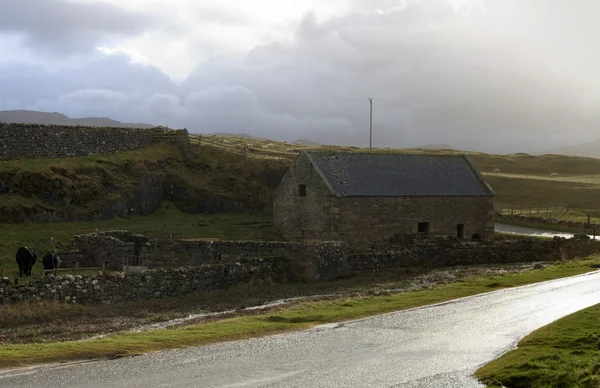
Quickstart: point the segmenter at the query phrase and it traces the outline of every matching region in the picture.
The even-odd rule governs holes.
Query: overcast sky
[[[374,96],[374,146],[402,147],[438,143],[492,152],[533,152],[600,139],[600,57],[594,44],[600,34],[600,1],[588,0],[224,0],[0,0],[0,109],[27,109],[62,112],[72,117],[104,116],[119,120],[185,128],[194,133],[235,132],[291,141],[301,137],[329,144],[369,145],[369,97]]]

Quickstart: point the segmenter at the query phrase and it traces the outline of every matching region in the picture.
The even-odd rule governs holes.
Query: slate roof
[[[338,153],[334,155],[328,153],[306,152],[307,157],[333,192],[340,196],[493,196],[491,189],[486,185],[481,177],[465,156],[459,155],[382,154],[364,153]]]

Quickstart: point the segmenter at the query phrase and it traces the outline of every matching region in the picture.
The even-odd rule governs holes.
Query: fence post
[[[590,213],[587,213],[587,223],[588,227],[591,227],[591,217]]]

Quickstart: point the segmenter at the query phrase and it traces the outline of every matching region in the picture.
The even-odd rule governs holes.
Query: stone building
[[[398,234],[411,234],[419,232],[430,235],[453,236],[468,240],[494,240],[494,193],[465,155],[387,154],[361,153],[324,153],[304,151],[299,155],[274,194],[274,224],[287,240],[342,240],[355,247],[366,247],[375,241]]]

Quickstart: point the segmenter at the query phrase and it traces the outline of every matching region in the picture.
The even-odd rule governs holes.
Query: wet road
[[[495,231],[498,232],[513,234],[533,236],[536,237],[552,237],[557,236],[559,237],[570,238],[575,234],[569,233],[544,230],[525,227],[509,225],[496,223],[495,227]],[[600,239],[600,236],[596,236],[596,239]],[[591,239],[594,236],[589,235]]]
[[[326,388],[353,387],[480,387],[471,375],[480,365],[494,359],[511,348],[526,334],[557,319],[600,302],[600,272],[471,297],[448,303],[384,315],[337,325],[324,326],[301,332],[203,347],[157,353],[134,358],[24,371],[0,373],[0,387],[275,387],[322,387]]]

